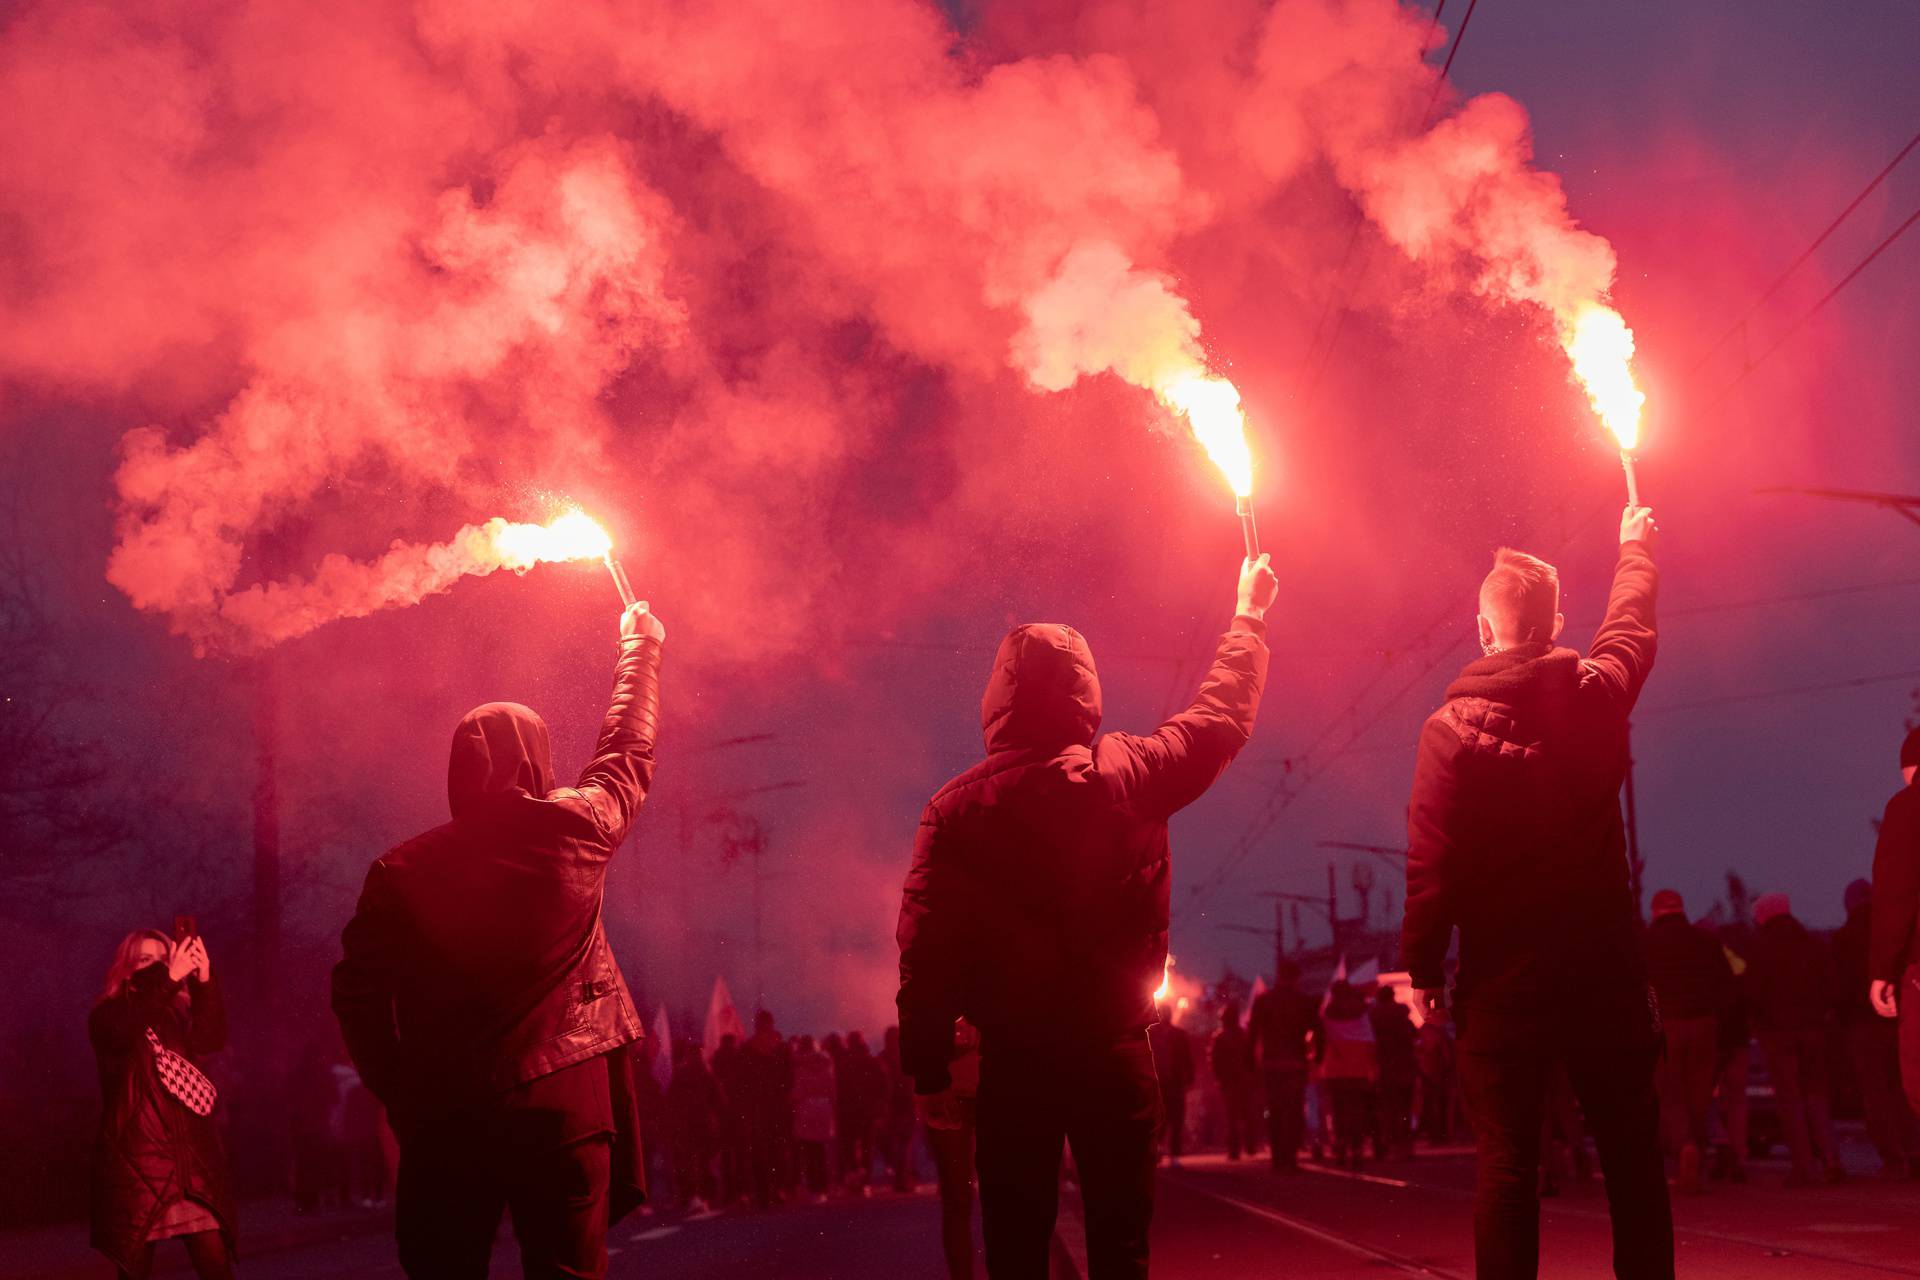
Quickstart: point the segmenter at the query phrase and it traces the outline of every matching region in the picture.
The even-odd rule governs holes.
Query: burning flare
[[[324,557],[311,578],[258,584],[221,600],[213,613],[195,619],[188,632],[199,651],[253,652],[306,634],[332,621],[415,604],[429,595],[445,591],[463,576],[485,576],[503,568],[523,574],[539,563],[602,559],[610,562],[611,538],[597,522],[575,507],[546,524],[514,523],[498,517],[465,527],[445,542],[434,544],[396,543],[373,561],[358,561],[336,553]]]
[[[1230,381],[1200,372],[1185,374],[1153,388],[1158,399],[1186,419],[1193,433],[1238,498],[1250,497],[1252,490],[1252,462],[1245,434],[1245,421],[1239,391]]]
[[[1174,957],[1169,953],[1164,962],[1162,982],[1153,994],[1153,999],[1156,1004],[1164,1002],[1168,997],[1171,991],[1171,973],[1174,966]]]
[[[1585,305],[1565,329],[1562,341],[1575,373],[1584,386],[1597,415],[1616,438],[1620,451],[1627,452],[1637,447],[1645,396],[1633,380],[1630,364],[1635,348],[1633,334],[1617,311],[1600,303]]]

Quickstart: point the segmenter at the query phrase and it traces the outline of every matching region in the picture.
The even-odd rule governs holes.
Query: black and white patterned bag
[[[217,1100],[217,1090],[209,1078],[183,1056],[165,1047],[152,1029],[148,1028],[145,1033],[154,1053],[160,1079],[170,1093],[197,1116],[209,1116]]]

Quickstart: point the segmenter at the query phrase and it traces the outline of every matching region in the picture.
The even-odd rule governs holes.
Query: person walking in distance
[[[1403,958],[1429,1012],[1445,1009],[1444,964],[1454,930],[1459,932],[1458,1069],[1476,1134],[1475,1254],[1479,1280],[1537,1276],[1539,1243],[1538,1168],[1546,1091],[1553,1066],[1563,1064],[1598,1145],[1611,1214],[1615,1273],[1638,1280],[1673,1276],[1673,1239],[1654,1078],[1660,1031],[1640,949],[1619,801],[1628,761],[1627,722],[1654,661],[1656,581],[1651,511],[1630,506],[1622,514],[1619,555],[1604,618],[1587,656],[1555,644],[1564,625],[1557,569],[1531,556],[1503,548],[1480,589],[1477,628],[1483,655],[1462,670],[1421,732],[1410,805]]]
[[[1238,999],[1228,999],[1222,1008],[1220,1024],[1208,1044],[1208,1062],[1220,1091],[1225,1115],[1229,1161],[1240,1160],[1243,1150],[1249,1155],[1257,1153],[1256,1107],[1254,1102],[1252,1045],[1241,1022],[1240,1005]]]
[[[1652,897],[1652,921],[1644,940],[1648,976],[1659,1002],[1665,1041],[1658,1077],[1667,1145],[1677,1159],[1677,1188],[1694,1193],[1704,1189],[1703,1160],[1709,1144],[1709,1112],[1720,1055],[1719,1027],[1735,999],[1734,976],[1717,938],[1689,922],[1681,894],[1674,889],[1662,889]]]
[[[1920,784],[1920,727],[1908,732],[1899,751],[1899,769],[1904,786],[1887,803],[1881,821],[1872,870],[1873,901],[1870,1000],[1879,1016],[1897,1020],[1902,1083],[1910,1109],[1920,1116]]]
[[[1184,1150],[1188,1096],[1195,1080],[1195,1068],[1190,1035],[1173,1020],[1172,1012],[1163,1005],[1160,1020],[1149,1026],[1148,1034],[1161,1095],[1163,1118],[1161,1147],[1170,1166],[1178,1168]]]
[[[643,602],[622,614],[613,691],[592,758],[573,787],[556,788],[546,724],[518,703],[489,703],[470,712],[455,730],[447,775],[452,821],[396,847],[372,865],[333,974],[332,1002],[354,1064],[386,1108],[401,1145],[395,1226],[401,1265],[410,1277],[485,1277],[500,1215],[510,1212],[528,1278],[605,1276],[605,1231],[645,1197],[628,1045],[642,1036],[642,1024],[608,943],[601,917],[606,871],[642,805],[653,775],[662,626]]]
[[[1270,1159],[1275,1173],[1297,1170],[1299,1149],[1304,1135],[1305,1093],[1310,1071],[1326,1050],[1326,1033],[1317,1002],[1300,990],[1300,966],[1289,960],[1278,965],[1275,986],[1255,999],[1249,1021],[1249,1035],[1264,1088],[1268,1114]]]
[[[1793,916],[1788,895],[1770,892],[1753,903],[1754,934],[1749,948],[1747,980],[1754,1027],[1774,1090],[1793,1164],[1785,1185],[1797,1187],[1844,1180],[1831,1115],[1828,1037],[1833,1019],[1834,970],[1827,946]]]
[[[1145,737],[1113,732],[1097,738],[1102,696],[1091,650],[1079,632],[1056,623],[1015,626],[999,646],[980,709],[987,757],[938,790],[921,817],[898,924],[902,1057],[929,1127],[953,1127],[955,1105],[949,1074],[955,1019],[963,1014],[983,1037],[976,1144],[987,1267],[996,1280],[1047,1275],[1063,1148],[1069,1143],[1081,1178],[1090,1280],[1146,1275],[1154,1180],[1154,1144],[1161,1108],[1146,1031],[1166,960],[1171,860],[1167,820],[1206,791],[1249,739],[1265,678],[1264,615],[1278,588],[1264,556],[1242,565],[1236,613],[1193,704]]]
[[[1368,1012],[1374,1035],[1378,1073],[1376,1120],[1376,1157],[1404,1159],[1412,1155],[1411,1113],[1417,1073],[1415,1030],[1407,1007],[1398,1000],[1394,987],[1380,987]]]

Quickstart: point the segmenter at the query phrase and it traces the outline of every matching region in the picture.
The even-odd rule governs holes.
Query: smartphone
[[[193,915],[187,914],[178,914],[174,917],[173,926],[173,936],[176,941],[184,942],[198,934],[197,923]]]

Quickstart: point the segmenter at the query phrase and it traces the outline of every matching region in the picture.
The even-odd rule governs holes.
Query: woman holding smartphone
[[[200,1280],[222,1280],[233,1275],[235,1214],[228,1163],[212,1114],[218,1098],[193,1061],[226,1045],[226,1014],[204,944],[187,921],[174,939],[156,930],[137,930],[122,940],[89,1017],[89,1034],[97,1059],[104,1105],[93,1161],[91,1242],[130,1280],[145,1280],[152,1266],[156,1242],[182,1238]]]

